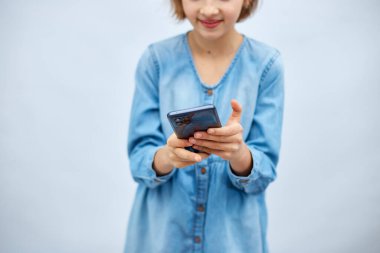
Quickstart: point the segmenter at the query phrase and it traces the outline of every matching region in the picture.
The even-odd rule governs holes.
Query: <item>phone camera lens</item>
[[[182,117],[179,117],[175,119],[175,124],[178,126],[186,125],[190,123],[190,118],[186,116]]]
[[[181,118],[176,118],[175,121],[176,125],[178,126],[182,125],[183,121],[183,118],[179,117]]]
[[[187,124],[191,123],[190,122],[190,118],[189,117],[185,117],[182,122],[182,123]]]

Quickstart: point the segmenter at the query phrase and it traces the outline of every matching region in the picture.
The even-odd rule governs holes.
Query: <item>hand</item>
[[[169,162],[175,167],[180,168],[188,166],[196,163],[201,161],[209,156],[211,154],[203,153],[194,153],[183,148],[191,146],[193,145],[186,139],[178,139],[176,135],[173,133],[168,139],[167,143],[168,153]]]
[[[193,137],[189,138],[189,143],[194,144],[193,148],[209,153],[217,155],[226,160],[232,160],[238,156],[244,145],[242,133],[243,133],[243,128],[240,123],[242,109],[239,103],[235,100],[231,100],[231,105],[233,110],[231,115],[227,123],[224,127],[218,128],[210,128],[205,132],[196,132]]]
[[[158,150],[155,157],[154,156],[154,161],[153,165],[157,173],[160,175],[169,174],[173,167],[180,168],[192,165],[196,163],[201,161],[211,155],[207,153],[194,153],[184,149],[184,148],[193,145],[186,139],[178,139],[174,132],[168,139],[166,145],[162,148]]]
[[[247,168],[251,168],[250,166],[252,162],[251,156],[248,148],[243,139],[243,128],[240,123],[242,108],[236,100],[231,100],[232,113],[225,127],[217,128],[211,128],[206,131],[208,132],[196,132],[193,137],[189,138],[189,143],[194,144],[193,148],[197,149],[204,152],[217,155],[226,160],[230,161],[231,165],[237,165],[239,169],[235,172],[246,174]],[[243,165],[240,161],[244,161]]]

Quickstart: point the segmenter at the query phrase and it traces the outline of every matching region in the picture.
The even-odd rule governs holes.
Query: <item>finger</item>
[[[188,139],[178,139],[176,135],[173,133],[168,139],[167,144],[170,146],[174,148],[182,148],[187,147],[192,145],[193,144],[189,143]]]
[[[193,161],[184,160],[177,156],[178,155],[173,154],[174,158],[172,158],[172,160],[177,168],[181,168],[187,166],[194,165],[192,164],[198,163]],[[209,157],[211,155],[205,152],[204,153],[202,152],[197,154],[200,155],[202,161],[203,160]]]
[[[238,151],[239,147],[239,144],[237,143],[224,143],[211,141],[205,140],[196,140],[196,144],[194,145],[209,148],[215,150],[227,151],[232,152]]]
[[[240,132],[234,135],[229,136],[225,135],[221,136],[215,135],[211,135],[206,132],[197,132],[199,133],[195,133],[194,138],[196,140],[200,139],[201,140],[209,140],[214,141],[227,143],[232,142],[241,142],[242,138],[241,134]],[[189,138],[189,142],[191,142],[191,138]]]
[[[195,162],[188,162],[180,161],[176,163],[175,162],[175,167],[178,168],[182,168],[195,164]]]
[[[211,135],[224,136],[229,136],[237,134],[242,132],[243,130],[242,126],[239,124],[230,124],[232,125],[227,125],[223,127],[219,128],[209,128],[207,131],[207,133]]]
[[[225,153],[225,151],[213,149],[207,147],[195,145],[193,145],[193,147],[200,151],[205,152],[210,154],[214,154],[218,156],[223,157]]]
[[[182,148],[175,148],[174,151],[175,155],[176,155],[181,159],[184,161],[189,161],[198,162],[202,160],[202,157],[198,154],[194,153],[190,151],[188,151]]]
[[[232,123],[233,122],[240,122],[242,112],[242,108],[240,104],[239,104],[237,100],[233,99],[231,101],[232,112],[230,117],[227,123],[227,125]]]

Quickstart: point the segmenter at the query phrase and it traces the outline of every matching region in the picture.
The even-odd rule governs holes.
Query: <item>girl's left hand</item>
[[[232,113],[225,127],[217,128],[209,128],[207,131],[197,132],[193,135],[195,136],[189,138],[189,142],[193,144],[193,148],[210,154],[214,154],[226,160],[230,161],[236,161],[241,158],[241,155],[245,152],[241,152],[247,148],[245,143],[243,140],[243,128],[240,123],[242,108],[240,104],[235,100],[231,100]]]

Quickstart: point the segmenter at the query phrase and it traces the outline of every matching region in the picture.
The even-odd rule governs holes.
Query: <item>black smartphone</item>
[[[170,112],[166,115],[178,139],[187,139],[193,136],[195,132],[200,131],[205,131],[209,128],[218,128],[222,126],[220,122],[218,114],[216,109],[214,105],[210,104],[211,105],[206,105],[185,109]],[[186,147],[187,150],[197,153],[201,152],[191,147]]]

